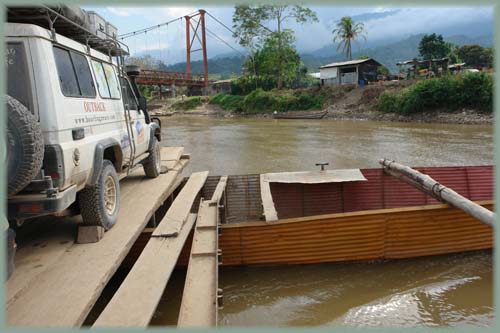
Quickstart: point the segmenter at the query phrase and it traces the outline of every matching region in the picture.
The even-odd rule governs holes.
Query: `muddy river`
[[[304,326],[461,326],[490,326],[494,322],[492,267],[492,253],[483,252],[374,263],[323,264],[288,267],[270,267],[222,269],[220,276],[220,285],[224,290],[224,308],[219,311],[219,326],[274,326],[281,327]],[[386,157],[413,166],[480,165],[493,163],[493,126],[339,121],[311,121],[256,119],[219,119],[200,117],[172,117],[162,119],[164,142],[170,146],[183,146],[191,156],[190,171],[209,170],[212,175],[308,170],[315,170],[314,162],[330,162],[330,168],[349,168],[378,167],[377,160]],[[151,324],[156,325],[175,325],[178,311],[185,272],[176,270]]]

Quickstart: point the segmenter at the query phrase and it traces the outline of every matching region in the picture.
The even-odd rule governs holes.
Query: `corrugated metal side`
[[[309,216],[330,214],[343,212],[343,208],[344,204],[343,199],[343,183],[329,183],[325,184],[303,184],[304,198],[303,202],[304,208],[304,212],[302,216]]]
[[[255,174],[253,175],[247,175],[229,176],[226,188],[226,195],[227,199],[226,204],[226,219],[227,223],[234,223],[248,221],[257,221],[262,219],[263,211],[260,190],[260,174]]]
[[[459,209],[439,209],[437,210],[405,212],[387,215],[387,226],[385,258],[407,258],[440,254],[485,249],[493,247],[493,233],[490,227],[476,220]],[[491,204],[485,207],[491,209]]]
[[[297,217],[304,216],[304,189],[302,184],[294,183],[278,183],[270,182],[270,189],[273,197],[274,205],[280,219]]]
[[[390,175],[384,173],[381,168],[361,169],[368,181],[352,182],[337,184],[293,184],[271,183],[270,187],[277,212],[280,219],[325,214],[339,212],[348,212],[378,209],[419,206],[439,203],[438,201]],[[493,200],[493,166],[481,166],[479,167],[429,167],[417,169],[472,200]],[[230,176],[227,189],[228,203],[228,223],[260,220],[262,215],[262,206],[260,191],[259,175],[250,175],[246,176]]]
[[[469,184],[470,199],[475,201],[482,200],[489,200],[493,199],[494,195],[494,170],[493,166],[474,166],[470,167],[467,167],[467,176]]]
[[[402,212],[381,212],[352,216],[339,215],[316,220],[296,222],[239,226],[224,225],[219,241],[219,245],[223,252],[223,265],[260,265],[297,264],[414,257],[492,248],[492,230],[456,208],[444,208],[422,209],[418,208]]]
[[[392,176],[383,173],[384,206],[380,208],[394,208],[403,207],[420,206],[426,204],[426,194],[420,191],[400,180]]]
[[[369,217],[349,217],[285,224],[281,224],[239,228],[224,228],[219,240],[219,244],[223,254],[223,265],[294,264],[345,261],[375,259],[383,256],[384,244],[384,227],[383,215]]]
[[[467,198],[469,197],[469,188],[467,179],[466,168],[464,167],[441,167],[437,168],[436,167],[432,168],[421,168],[417,170],[428,175],[435,180],[443,185],[448,187],[454,190],[454,191]],[[426,198],[426,204],[436,204],[440,202],[427,195]]]
[[[366,169],[360,170],[367,180],[368,181],[350,182],[343,184],[344,194],[344,211],[347,212],[380,209],[384,207],[384,190],[382,181],[383,171],[380,167],[379,169]]]

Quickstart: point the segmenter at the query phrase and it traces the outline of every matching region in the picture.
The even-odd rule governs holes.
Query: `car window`
[[[129,105],[129,109],[132,110],[138,110],[138,104],[135,96],[130,86],[130,84],[128,80],[122,77],[121,76],[121,81],[123,86],[125,87],[124,98],[124,103]]]
[[[110,94],[106,78],[102,64],[103,63],[93,60],[92,61],[92,66],[97,83],[99,93],[101,97],[106,98],[110,98]]]
[[[86,57],[80,54],[72,52],[71,55],[77,78],[81,92],[81,96],[86,97],[95,97],[96,95],[93,80],[91,74],[89,65],[87,61]]]
[[[120,89],[116,76],[116,74],[113,67],[109,64],[103,63],[103,66],[108,85],[109,86],[110,94],[111,98],[120,98]]]
[[[33,112],[33,109],[29,75],[24,44],[20,42],[8,42],[6,50],[7,80],[7,94],[15,98]]]
[[[80,96],[80,91],[77,80],[75,70],[74,70],[69,51],[56,47],[54,47],[54,52],[55,60],[62,92],[66,96]]]

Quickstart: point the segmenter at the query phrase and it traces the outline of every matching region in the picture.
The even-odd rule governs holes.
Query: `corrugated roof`
[[[370,58],[367,58],[365,59],[359,59],[341,62],[337,62],[328,64],[326,65],[320,66],[320,68],[336,67],[348,65],[354,65],[366,62],[374,59]]]

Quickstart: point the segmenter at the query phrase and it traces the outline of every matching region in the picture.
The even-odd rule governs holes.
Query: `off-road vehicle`
[[[5,26],[7,81],[6,107],[7,135],[8,219],[19,223],[29,218],[71,211],[80,212],[85,224],[102,226],[107,230],[115,224],[120,206],[120,191],[119,180],[137,166],[143,165],[146,176],[154,178],[160,174],[160,124],[158,120],[152,121],[147,112],[145,98],[140,95],[134,79],[139,73],[139,68],[133,67],[127,72],[123,63],[123,56],[127,54],[127,48],[116,41],[115,36],[100,36],[94,31],[88,30],[86,13],[78,8],[60,7],[37,7],[33,8],[8,8],[8,22]]]

